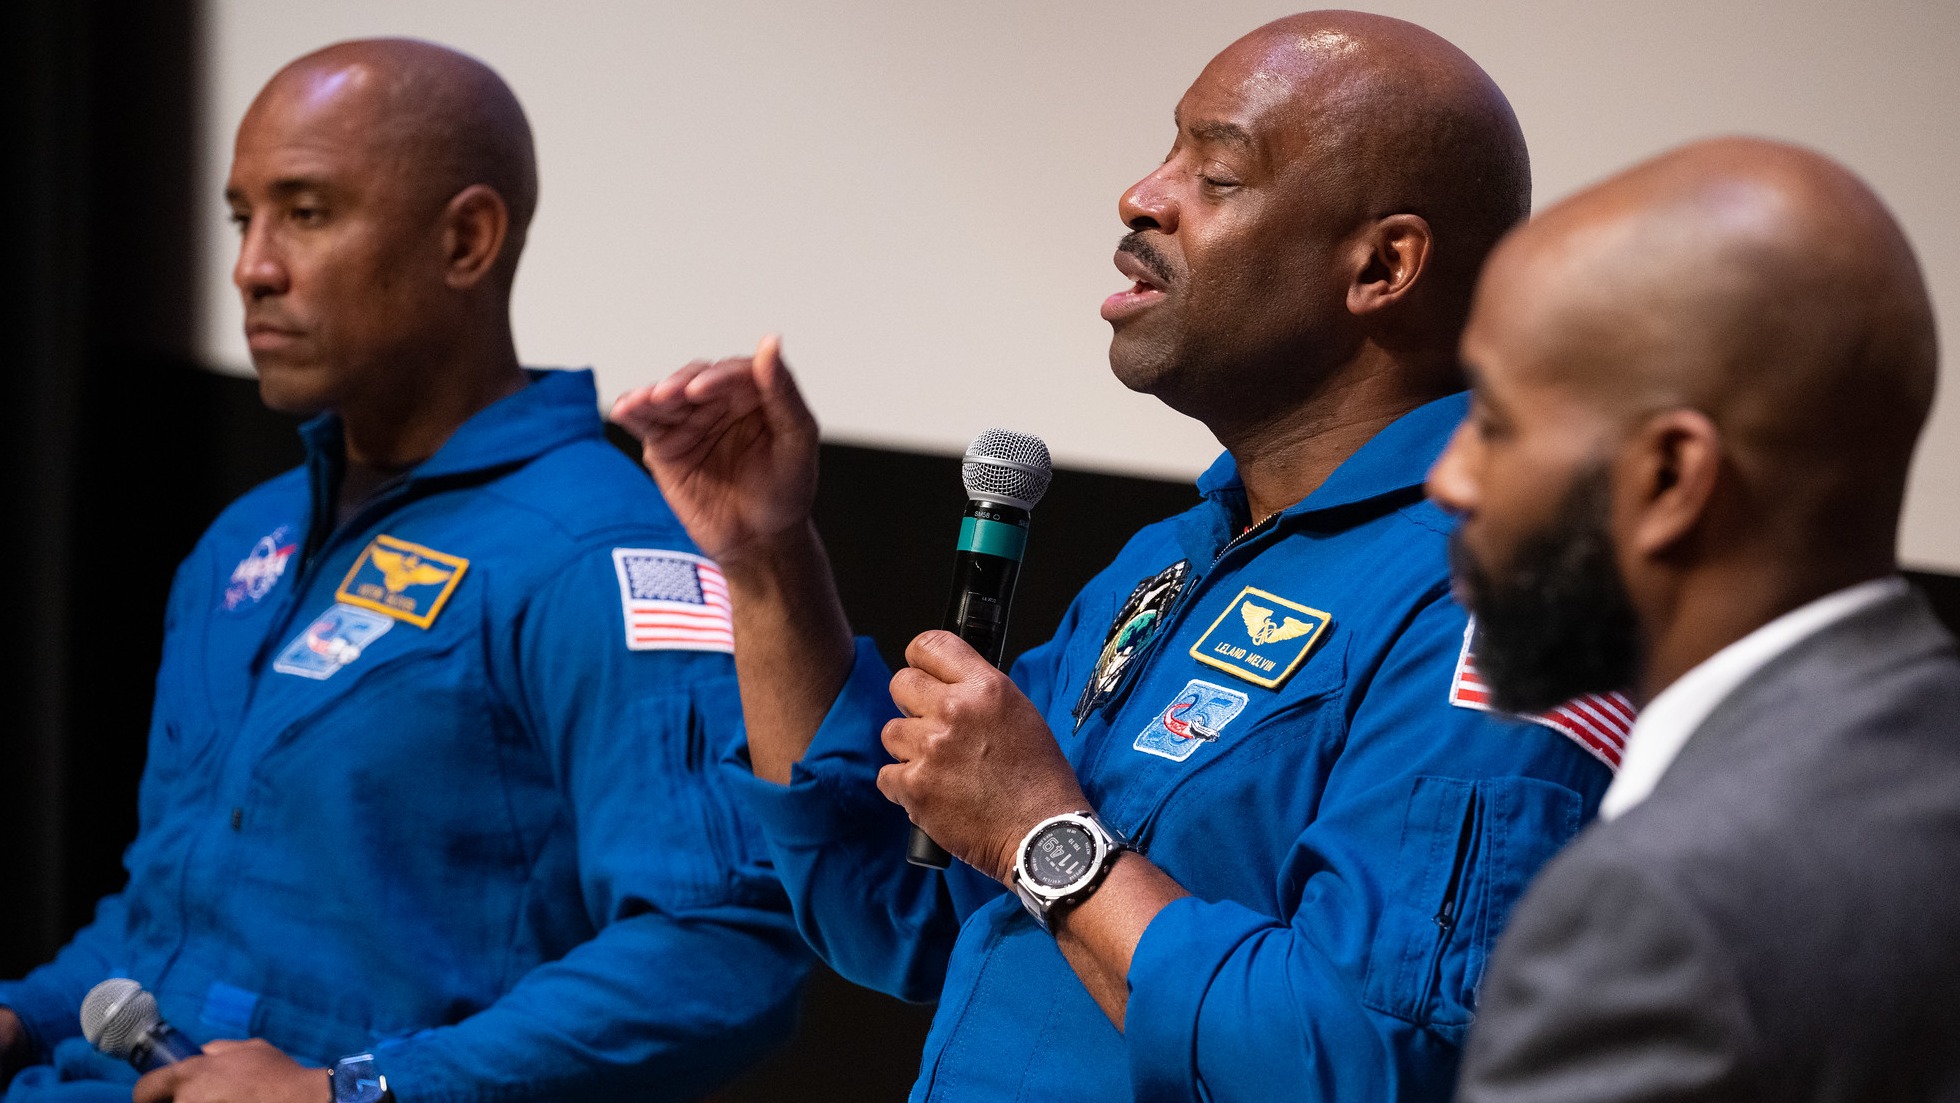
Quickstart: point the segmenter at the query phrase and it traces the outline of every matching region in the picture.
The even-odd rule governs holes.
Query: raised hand
[[[641,439],[643,460],[696,544],[725,567],[739,565],[743,558],[767,554],[774,541],[806,525],[815,493],[818,457],[818,427],[781,357],[780,337],[765,336],[753,356],[693,362],[666,378],[621,396],[612,407],[611,419]]]

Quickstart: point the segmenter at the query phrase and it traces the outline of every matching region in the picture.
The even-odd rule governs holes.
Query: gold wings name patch
[[[1302,605],[1248,585],[1238,594],[1189,652],[1194,659],[1266,688],[1277,688],[1297,669],[1332,620],[1331,614]]]
[[[469,565],[469,560],[385,535],[377,535],[360,554],[335,595],[341,602],[376,611],[422,628],[429,628],[457,586]]]

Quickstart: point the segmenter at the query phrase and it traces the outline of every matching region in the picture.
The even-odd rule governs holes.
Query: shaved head
[[[1491,262],[1486,298],[1493,311],[1530,314],[1545,343],[1538,366],[1630,418],[1673,405],[1701,410],[1719,426],[1742,483],[1760,494],[1757,510],[1788,519],[1798,533],[1844,539],[1850,525],[1860,539],[1892,541],[1913,446],[1931,405],[1937,369],[1933,313],[1918,265],[1902,230],[1870,189],[1840,165],[1805,149],[1759,140],[1720,138],[1654,159],[1554,207],[1506,242]]]
[[[437,207],[470,185],[482,184],[497,192],[509,210],[510,230],[501,267],[512,274],[537,202],[538,184],[532,133],[515,94],[495,72],[477,59],[445,46],[414,39],[382,38],[339,42],[304,56],[283,67],[259,94],[246,116],[247,125],[259,114],[300,105],[335,108],[345,126],[359,127],[373,148],[421,202]]]
[[[1349,11],[1316,11],[1282,18],[1259,28],[1229,48],[1212,64],[1249,62],[1277,94],[1291,95],[1301,108],[1298,124],[1313,135],[1316,151],[1314,177],[1326,203],[1342,205],[1352,221],[1405,211],[1425,217],[1437,237],[1436,267],[1427,274],[1433,292],[1451,301],[1447,338],[1454,342],[1478,268],[1497,239],[1528,215],[1531,199],[1529,160],[1523,134],[1507,99],[1476,61],[1443,38],[1415,24],[1385,16]]]
[[[1375,425],[1462,386],[1454,354],[1477,270],[1493,244],[1529,212],[1530,178],[1523,136],[1506,99],[1475,61],[1437,35],[1399,19],[1347,11],[1317,11],[1287,17],[1253,30],[1211,60],[1177,105],[1174,147],[1159,167],[1124,193],[1118,211],[1131,233],[1120,242],[1116,265],[1136,284],[1105,301],[1103,316],[1115,328],[1109,358],[1119,379],[1204,422],[1245,463],[1261,450],[1289,450],[1335,425]]]
[[[1461,350],[1475,382],[1472,414],[1430,476],[1431,496],[1460,516],[1458,582],[1486,632],[1493,665],[1543,673],[1581,653],[1568,626],[1600,619],[1599,607],[1624,605],[1640,646],[1593,648],[1610,658],[1537,696],[1615,689],[1604,671],[1631,672],[1644,698],[1754,628],[1827,593],[1894,571],[1897,528],[1913,449],[1931,406],[1938,362],[1932,308],[1917,262],[1901,228],[1871,190],[1842,166],[1810,150],[1758,139],[1706,140],[1648,161],[1556,205],[1502,241],[1480,280]],[[1590,610],[1551,608],[1558,587],[1593,595]],[[1560,488],[1591,488],[1557,508]]]
[[[475,411],[524,385],[508,318],[512,286],[538,190],[530,128],[511,90],[485,64],[444,46],[402,38],[343,42],[307,55],[282,68],[258,94],[239,125],[225,195],[241,239],[232,277],[244,307],[246,336],[266,404],[289,413],[334,412],[341,417],[350,461],[385,470],[424,458]]]

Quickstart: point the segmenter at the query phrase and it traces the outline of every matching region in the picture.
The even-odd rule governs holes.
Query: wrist
[[[711,555],[732,585],[745,584],[764,590],[787,588],[784,580],[796,577],[799,568],[807,569],[813,555],[826,570],[829,564],[813,519],[807,515],[772,532],[757,535],[736,545],[716,551]]]
[[[988,872],[1010,891],[1017,891],[1018,874],[1025,845],[1034,831],[1045,822],[1064,814],[1079,813],[1095,816],[1092,806],[1078,784],[1065,786],[1043,786],[1039,791],[1028,793],[1026,798],[1015,807],[997,845],[996,858]]]
[[[1100,887],[1121,855],[1131,849],[1127,841],[1085,806],[1041,819],[1028,830],[1017,847],[1010,885],[1027,911],[1046,930],[1061,914],[1089,899]]]

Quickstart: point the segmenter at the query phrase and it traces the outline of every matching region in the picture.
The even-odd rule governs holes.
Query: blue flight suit
[[[127,1098],[133,1070],[92,1053],[77,1032],[84,992],[108,975],[130,975],[157,995],[164,1018],[196,1040],[257,1035],[311,1065],[370,1049],[401,1101],[695,1099],[787,1036],[807,959],[760,839],[715,765],[741,738],[728,639],[684,625],[727,623],[702,592],[710,576],[650,480],[604,440],[590,372],[539,372],[528,387],[476,414],[432,457],[332,527],[341,428],[330,415],[304,427],[308,464],[258,487],[225,510],[176,573],[127,884],[51,963],[0,990],[48,1062],[18,1076],[7,1100]],[[683,625],[670,631],[627,615],[629,597]],[[54,1084],[54,1080],[109,1075],[122,1083]]]
[[[1611,772],[1559,731],[1450,703],[1467,621],[1450,596],[1446,565],[1447,516],[1422,498],[1423,477],[1466,409],[1460,394],[1409,412],[1362,447],[1305,500],[1247,533],[1245,493],[1227,456],[1202,477],[1200,505],[1141,531],[1072,604],[1056,636],[1015,663],[1012,676],[1045,716],[1100,816],[1194,895],[1168,905],[1148,927],[1133,958],[1125,1033],[1112,1027],[1047,935],[1003,887],[960,863],[943,874],[905,864],[906,818],[875,789],[882,724],[893,715],[886,667],[868,643],[789,786],[746,780],[807,940],[847,979],[913,1000],[939,999],[913,1100],[1371,1100],[1447,1097],[1487,954],[1528,877],[1590,818]],[[1186,581],[1156,613],[1122,608],[1180,561]],[[1128,649],[1130,666],[1076,723],[1085,683]]]

